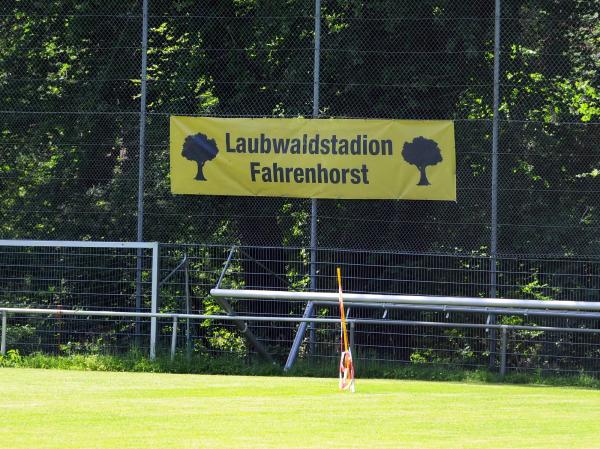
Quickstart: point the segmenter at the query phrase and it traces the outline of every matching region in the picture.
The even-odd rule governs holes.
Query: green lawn
[[[443,383],[389,380],[358,380],[356,393],[338,392],[336,379],[179,375],[169,374],[91,372],[0,368],[0,447],[9,449],[80,448],[145,448],[191,449],[204,448],[499,448],[600,448],[600,391],[571,388]]]

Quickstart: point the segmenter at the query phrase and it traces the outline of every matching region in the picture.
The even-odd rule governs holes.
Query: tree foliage
[[[0,5],[0,102],[2,106],[0,152],[0,231],[5,238],[135,239],[139,121],[141,12],[139,2],[78,0],[39,2],[11,0]],[[456,119],[458,202],[454,204],[404,201],[320,201],[320,243],[325,246],[486,253],[489,243],[489,214],[494,10],[492,2],[335,0],[323,2],[320,103],[321,116],[414,119]],[[277,245],[308,244],[310,201],[266,198],[174,197],[170,194],[168,172],[168,117],[169,113],[227,116],[311,116],[313,91],[313,6],[299,0],[266,2],[257,0],[206,2],[152,0],[150,6],[145,195],[145,238],[171,242],[200,241]],[[600,209],[595,184],[600,162],[596,153],[600,102],[598,91],[598,0],[512,0],[504,2],[502,15],[499,191],[500,251],[511,252],[595,253],[600,247],[596,231]],[[417,217],[423,234],[416,237],[406,216]]]
[[[391,249],[412,253],[438,252],[485,257],[475,263],[458,261],[473,269],[473,278],[452,266],[438,275],[438,283],[422,278],[402,283],[404,289],[419,288],[418,293],[449,294],[487,295],[487,282],[474,276],[490,269],[485,264],[490,245],[491,149],[493,98],[494,18],[493,1],[417,0],[328,0],[322,2],[319,107],[320,117],[420,119],[454,119],[456,131],[458,202],[319,200],[319,246],[324,247]],[[0,2],[0,238],[136,240],[142,16],[138,0],[8,0]],[[313,109],[314,18],[312,1],[227,0],[208,2],[188,0],[150,0],[144,194],[144,239],[178,243],[201,242],[275,246],[308,246],[310,239],[310,201],[278,198],[172,196],[169,187],[168,115],[311,117]],[[502,2],[500,80],[500,141],[498,165],[498,252],[510,254],[595,255],[600,251],[600,197],[597,186],[600,169],[600,95],[599,91],[600,41],[599,0],[506,0]],[[428,265],[426,256],[401,265],[391,256],[385,273],[373,271],[382,255],[376,252],[355,255],[348,262],[362,267],[353,276],[366,282],[355,289],[363,291],[386,291],[390,279],[406,279],[407,270]],[[539,296],[538,268],[523,262],[506,270],[506,296]],[[292,273],[282,252],[254,248],[248,257],[270,261],[247,270],[247,281],[259,286],[268,271]],[[590,296],[599,290],[587,265],[569,266],[557,283]],[[405,149],[405,159],[421,170],[420,184],[427,184],[425,168],[437,162],[434,144],[414,142]],[[211,145],[195,145],[192,137],[183,155],[198,163],[197,179],[205,178],[201,167],[212,155]],[[461,335],[452,335],[452,343],[471,353]],[[307,279],[295,273],[294,285],[305,288]],[[305,267],[311,257],[304,251]]]

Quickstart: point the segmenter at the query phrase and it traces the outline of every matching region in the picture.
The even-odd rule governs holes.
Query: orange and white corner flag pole
[[[339,300],[341,323],[341,354],[339,370],[339,385],[340,389],[344,390],[348,389],[353,392],[355,391],[354,380],[354,370],[351,351],[349,347],[345,313],[343,301],[343,295],[341,279],[341,271],[339,267],[337,269],[337,274],[339,293]]]

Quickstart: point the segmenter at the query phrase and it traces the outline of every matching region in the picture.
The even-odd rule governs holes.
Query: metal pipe
[[[171,346],[171,351],[170,355],[171,357],[171,361],[173,361],[175,356],[177,340],[177,334],[178,320],[177,316],[174,316],[173,319],[172,331]]]
[[[176,316],[180,319],[186,318],[203,320],[207,319],[227,321],[284,322],[312,322],[319,323],[340,324],[342,320],[335,318],[313,318],[293,317],[255,316],[233,315],[208,315],[161,313],[144,313],[113,311],[91,311],[60,309],[45,309],[13,308],[1,307],[0,311],[9,314],[17,314],[79,316],[133,317],[171,319]],[[468,323],[452,323],[400,320],[359,319],[350,319],[347,323],[389,325],[422,326],[449,328],[462,328],[485,329],[491,327],[498,329],[506,328],[512,330],[519,330],[584,333],[596,334],[600,333],[600,329],[580,328],[573,328],[542,326],[502,325],[495,325]]]
[[[320,65],[321,43],[321,0],[315,0],[314,47],[313,91],[313,111],[312,115],[313,119],[319,118],[320,96]],[[311,248],[310,281],[310,287],[312,291],[317,291],[317,265],[318,259],[317,255],[318,249],[318,202],[316,198],[311,198],[311,223],[310,244]],[[310,344],[310,348],[314,347],[315,333],[314,326],[311,325],[309,336]],[[301,335],[303,339],[305,329],[302,329]],[[311,305],[311,314],[313,309]]]
[[[317,201],[316,199],[311,199],[311,232],[310,243],[311,247],[310,270],[310,287],[314,292],[317,288],[317,265],[318,259],[317,255],[318,247],[318,239],[317,228],[318,224],[317,217],[318,216]]]
[[[490,254],[493,262],[490,267],[490,297],[496,297],[496,267],[495,263],[497,255],[497,237],[498,203],[498,159],[499,137],[499,112],[500,90],[500,19],[501,9],[500,4],[501,0],[495,0],[495,21],[494,38],[493,105],[492,155],[491,183],[491,227]]]
[[[355,321],[351,321],[350,324],[350,341],[349,343],[353,361],[355,366],[356,366],[356,362],[355,341]]]
[[[311,235],[310,240],[311,244],[310,277],[310,291],[317,291],[317,279],[318,247],[318,236],[317,231],[318,223],[317,219],[318,215],[318,207],[317,200],[313,198],[311,201]],[[315,334],[314,323],[311,322],[309,334],[309,345],[312,355],[315,344]],[[297,333],[294,343],[296,345],[296,339],[303,340],[306,330],[306,325],[302,323]],[[314,313],[314,308],[310,301],[307,305],[307,310],[310,309],[310,314]],[[292,364],[295,362],[292,359]]]
[[[498,160],[499,138],[499,117],[500,85],[500,41],[501,37],[500,30],[501,0],[495,0],[494,54],[493,91],[493,119],[492,142],[491,192],[491,224],[490,247],[490,289],[489,294],[491,298],[496,298],[497,294],[497,258],[498,212]],[[495,364],[496,332],[491,328],[490,335],[490,358],[489,363],[491,369]],[[496,316],[490,315],[489,320],[490,324],[495,324],[496,320]]]
[[[344,301],[349,303],[369,301],[375,303],[410,304],[452,306],[463,306],[513,308],[524,308],[554,310],[583,310],[600,311],[600,302],[568,301],[550,301],[528,300],[488,298],[460,297],[434,296],[366,294],[344,293]],[[259,299],[272,300],[276,299],[302,301],[302,300],[336,302],[338,301],[338,294],[326,292],[296,292],[260,290],[222,289],[211,289],[211,296],[252,300]]]
[[[266,271],[270,273],[283,284],[286,284],[291,287],[293,286],[292,282],[283,276],[275,272],[266,265],[261,262],[251,255],[246,251],[242,248],[238,247],[239,252],[243,255],[247,256],[254,263]]]
[[[314,323],[309,323],[309,355],[312,356],[316,353],[316,324]],[[311,313],[311,316],[314,316],[314,307]]]
[[[2,315],[2,327],[1,331],[0,350],[0,355],[5,355],[6,353],[6,345],[7,323],[7,312],[3,310]]]
[[[136,312],[140,312],[142,309],[142,258],[143,254],[141,249],[137,249],[136,270],[136,285],[135,308]],[[135,340],[139,343],[141,332],[141,323],[139,319],[136,319],[135,326]]]
[[[146,126],[147,68],[148,24],[148,0],[143,0],[142,10],[142,36],[141,75],[140,110],[140,123],[139,144],[138,167],[138,190],[137,213],[137,238],[138,242],[143,242],[144,196],[145,150],[145,130]],[[137,253],[136,280],[136,311],[140,312],[142,303],[142,252],[139,248]],[[136,320],[135,328],[137,337],[141,332],[141,324],[139,320]]]
[[[234,323],[238,329],[263,358],[272,363],[275,363],[272,357],[266,349],[254,334],[249,328],[247,323],[243,320],[235,320]],[[217,297],[216,300],[219,305],[228,313],[228,316],[236,316],[236,313],[230,303],[226,299],[221,297]],[[251,321],[250,319],[245,321]]]
[[[320,64],[321,42],[321,0],[315,0],[315,11],[314,34],[315,32],[314,41],[314,57],[313,80],[313,111],[312,115],[314,119],[319,116],[320,86]]]
[[[171,318],[176,316],[182,319],[194,319],[200,317],[210,318],[227,316],[225,315],[200,315],[183,313],[173,314],[168,313],[126,312],[100,311],[71,310],[59,309],[37,309],[21,308],[1,307],[0,310],[4,313],[12,313],[55,314],[89,316],[104,316],[149,318],[153,316],[158,317]],[[410,304],[388,304],[376,303],[369,306],[380,308],[385,305],[388,308],[429,310],[455,312],[487,312],[486,308],[476,309],[433,306],[417,306]],[[524,314],[537,315],[541,314],[561,318],[585,318],[596,319],[600,318],[600,314],[584,312],[575,313],[531,310]],[[326,318],[322,319],[303,317],[290,319],[293,322],[313,322],[318,323],[333,322],[331,318]],[[291,321],[286,317],[276,317],[270,316],[261,321]],[[512,314],[520,311],[517,309],[493,309],[499,313],[508,313]],[[338,304],[329,301],[325,302],[321,301],[313,301],[313,305],[333,305]],[[364,307],[365,303],[352,303],[356,307]],[[241,315],[234,315],[236,319],[244,319],[245,317]],[[374,320],[376,321],[389,323],[391,320]],[[534,330],[540,327],[532,326]],[[501,328],[500,324],[495,328]],[[489,325],[481,325],[485,327]],[[250,319],[247,321],[254,321]]]
[[[500,353],[501,351],[500,357],[501,355],[500,364],[500,375],[505,377],[506,371],[507,348],[507,334],[508,326],[502,326],[501,331],[501,348]]]
[[[137,237],[138,241],[143,241],[144,189],[145,157],[145,140],[146,118],[147,96],[147,63],[148,41],[148,0],[143,0],[142,24],[141,63],[141,75],[140,79],[141,83],[140,102],[140,122],[138,168],[138,205],[137,228]]]
[[[231,248],[225,263],[219,277],[216,288],[220,288],[220,286],[224,278],[227,268],[228,268],[234,253],[236,246],[235,245],[231,247]]]
[[[481,313],[498,315],[503,314],[531,316],[543,316],[563,318],[575,318],[600,319],[600,313],[596,312],[570,311],[553,311],[530,309],[510,309],[483,307],[442,306],[436,305],[395,304],[381,303],[368,303],[354,302],[352,306],[374,309],[380,309],[386,311],[390,309],[443,312],[452,313]],[[314,306],[337,306],[337,303],[330,301],[315,301]],[[387,315],[384,313],[383,319]]]
[[[156,356],[157,324],[157,316],[158,308],[158,293],[159,289],[158,285],[159,267],[159,244],[155,243],[152,252],[152,282],[151,305],[151,311],[154,315],[150,318],[150,359],[154,360]]]
[[[187,254],[185,254],[184,257],[180,263],[163,279],[159,282],[159,287],[161,287],[176,273],[185,265],[187,264]]]
[[[294,340],[284,367],[284,370],[287,371],[292,368],[295,361],[299,352],[304,336],[306,330],[307,322],[301,322],[296,333]],[[305,309],[303,314],[303,318],[311,318],[313,314],[313,310],[314,304],[312,301],[309,301]]]
[[[118,242],[96,241],[78,241],[56,240],[0,240],[0,246],[25,247],[37,247],[60,248],[68,248],[72,247],[83,248],[107,248],[130,249],[136,249],[141,248],[152,249],[154,246],[154,242]]]
[[[185,294],[186,310],[186,314],[191,314],[190,290],[189,285],[189,265],[190,264],[186,263],[185,268]],[[186,354],[188,359],[190,359],[192,350],[191,345],[190,323],[190,319],[188,317],[186,320]]]

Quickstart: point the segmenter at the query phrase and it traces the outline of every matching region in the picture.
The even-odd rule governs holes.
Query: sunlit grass
[[[356,393],[338,392],[336,379],[184,375],[171,374],[97,372],[0,368],[0,447],[13,449],[72,448],[320,448],[335,447],[368,448],[598,448],[598,423],[600,419],[600,391],[573,388],[472,384],[387,380],[358,380]]]

